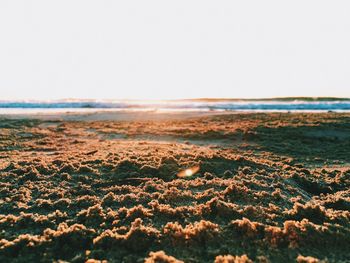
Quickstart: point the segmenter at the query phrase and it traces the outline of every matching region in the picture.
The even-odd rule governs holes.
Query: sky
[[[350,97],[350,0],[300,0],[288,1],[274,0],[218,1],[196,0],[148,0],[113,1],[109,0],[56,0],[0,0],[0,99],[33,99],[40,100],[69,98],[96,99],[150,99],[211,98],[246,98],[300,96],[323,96]]]

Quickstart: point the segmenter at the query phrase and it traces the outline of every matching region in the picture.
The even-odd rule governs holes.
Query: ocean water
[[[340,112],[345,112],[350,111],[350,99],[336,99],[332,98],[310,99],[309,98],[301,99],[284,98],[282,99],[243,100],[215,99],[179,100],[167,101],[116,101],[78,100],[46,101],[0,101],[0,114],[13,113],[67,112],[96,111],[102,110],[117,111],[209,111],[240,111],[269,112],[325,112],[329,111]]]

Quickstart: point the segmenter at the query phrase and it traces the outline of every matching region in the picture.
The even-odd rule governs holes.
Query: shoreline
[[[158,120],[175,119],[192,118],[227,114],[229,114],[225,112],[203,111],[175,111],[171,112],[149,111],[142,111],[104,110],[89,110],[88,112],[84,111],[78,112],[74,111],[68,112],[53,112],[47,113],[43,112],[34,114],[32,113],[20,114],[22,113],[8,114],[0,114],[0,118],[7,119],[30,119],[53,120],[92,121],[106,120],[113,121],[123,121],[146,120]]]
[[[266,114],[348,114],[350,111],[344,110],[341,111],[337,110],[333,111],[327,110],[295,110],[291,111],[287,110],[236,110],[232,111],[226,110],[167,110],[126,110],[104,109],[83,109],[79,110],[75,109],[68,110],[66,109],[59,110],[55,109],[51,109],[47,111],[37,110],[27,110],[27,109],[22,112],[16,110],[10,113],[6,113],[0,112],[0,119],[32,119],[49,120],[96,121],[100,120],[113,121],[125,121],[148,120],[182,119],[214,116],[221,115],[238,115],[245,114],[243,115]]]

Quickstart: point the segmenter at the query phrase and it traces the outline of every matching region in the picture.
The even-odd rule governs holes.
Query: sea
[[[36,101],[30,100],[28,101],[0,100],[0,114],[35,113],[53,113],[76,112],[107,111],[154,111],[158,112],[171,111],[221,111],[244,112],[350,112],[350,98],[274,98],[270,99],[197,99],[175,100],[154,101],[128,100],[82,100],[72,99],[49,101]]]

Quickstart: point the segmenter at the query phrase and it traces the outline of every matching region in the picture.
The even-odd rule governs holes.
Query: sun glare
[[[185,171],[185,175],[188,176],[192,176],[193,173],[191,169],[186,169]]]
[[[184,170],[179,173],[178,174],[177,176],[181,178],[188,177],[190,177],[197,173],[200,169],[200,167],[198,166],[193,166],[195,167],[188,168]]]

